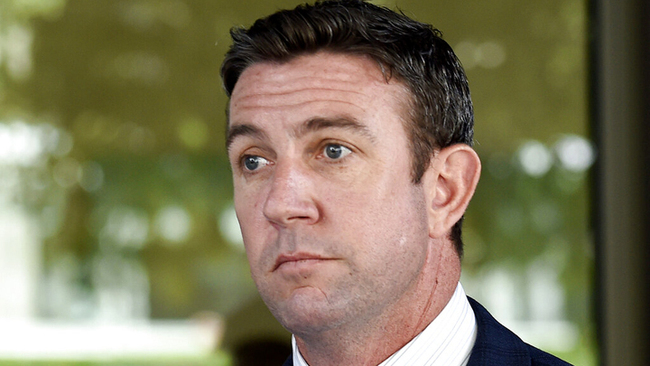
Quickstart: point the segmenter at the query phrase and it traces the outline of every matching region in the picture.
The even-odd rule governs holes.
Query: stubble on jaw
[[[422,212],[420,220],[423,247],[429,253],[425,256],[412,253],[413,247],[409,240],[415,240],[402,234],[382,244],[405,248],[402,254],[394,257],[395,263],[389,263],[384,267],[375,267],[374,272],[368,273],[368,268],[358,268],[351,265],[355,263],[354,253],[336,253],[344,258],[349,258],[349,270],[345,276],[335,277],[335,285],[324,280],[320,272],[313,275],[322,277],[317,279],[309,278],[312,284],[320,280],[323,288],[333,290],[330,294],[313,287],[313,292],[306,288],[301,288],[293,294],[291,300],[287,300],[283,303],[277,303],[270,298],[264,299],[272,312],[285,327],[306,343],[319,343],[319,347],[338,342],[352,346],[350,339],[367,338],[367,334],[380,334],[383,338],[387,327],[393,332],[403,329],[417,328],[425,315],[418,312],[425,312],[429,305],[418,306],[418,301],[428,301],[429,292],[419,295],[424,287],[433,294],[435,287],[435,278],[421,274],[432,272],[427,267],[438,267],[438,258],[430,258],[433,256],[426,231],[425,203],[423,197],[415,193],[421,188],[414,185],[412,209]],[[385,275],[391,268],[397,271],[411,268],[410,274],[396,272],[394,277]],[[375,263],[384,262],[388,258],[380,257],[374,259]],[[386,292],[384,297],[377,297],[377,292]],[[319,301],[313,301],[318,298],[314,294],[323,294]],[[334,248],[345,248],[346,246],[339,243]],[[364,251],[372,252],[373,248],[364,248]],[[364,253],[360,257],[367,258],[368,253]],[[360,349],[368,345],[357,344]],[[316,244],[316,246],[324,246],[328,244]],[[417,263],[413,260],[417,258],[421,258]],[[403,282],[397,278],[408,279]],[[262,290],[263,293],[275,293]]]

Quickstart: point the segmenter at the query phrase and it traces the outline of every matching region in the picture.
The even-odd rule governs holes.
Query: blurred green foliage
[[[41,291],[40,316],[59,319],[86,319],[98,316],[97,291],[124,287],[143,292],[149,304],[138,314],[157,319],[190,317],[208,310],[224,315],[227,325],[223,346],[229,349],[247,340],[268,337],[288,340],[288,334],[276,324],[256,294],[242,249],[224,234],[223,223],[232,203],[230,172],[224,148],[226,98],[220,87],[219,64],[230,43],[228,32],[232,25],[250,25],[253,20],[281,8],[292,7],[299,1],[127,0],[104,1],[62,0],[11,0],[0,2],[0,39],[4,45],[0,60],[0,123],[8,126],[18,120],[33,126],[50,126],[58,130],[58,147],[37,165],[7,169],[19,175],[21,184],[14,187],[13,202],[28,207],[44,228],[43,261],[44,284],[66,267],[63,283],[73,289],[68,301],[57,307],[48,291]],[[566,317],[580,329],[579,348],[566,355],[595,364],[591,305],[593,261],[589,222],[589,170],[573,171],[560,165],[554,145],[565,135],[588,136],[586,78],[586,3],[582,0],[525,2],[515,0],[421,1],[399,0],[377,2],[402,9],[406,14],[440,28],[466,67],[475,104],[477,149],[484,162],[484,173],[466,219],[464,271],[475,280],[494,264],[513,263],[517,274],[543,256],[555,265],[566,296]],[[525,172],[518,159],[522,143],[533,140],[544,143],[553,160],[545,173],[535,176]],[[144,287],[134,286],[135,278],[144,281]],[[102,268],[105,258],[114,260]],[[109,272],[102,278],[98,268]]]

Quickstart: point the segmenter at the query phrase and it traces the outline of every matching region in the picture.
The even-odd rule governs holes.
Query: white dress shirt
[[[476,337],[476,319],[462,287],[459,283],[451,299],[439,315],[419,334],[403,347],[377,366],[463,366],[467,365]],[[293,362],[295,366],[309,366],[299,352],[295,339],[292,335]]]

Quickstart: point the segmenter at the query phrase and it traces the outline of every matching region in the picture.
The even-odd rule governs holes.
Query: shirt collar
[[[439,315],[419,334],[403,347],[377,366],[463,366],[467,364],[476,338],[476,319],[462,286],[459,282],[451,299]],[[295,366],[309,366],[300,354],[294,336],[292,336],[293,361]]]

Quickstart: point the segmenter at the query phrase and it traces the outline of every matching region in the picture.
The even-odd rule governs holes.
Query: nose
[[[263,209],[263,213],[267,220],[282,227],[287,227],[298,223],[313,224],[319,221],[320,215],[320,211],[314,195],[314,183],[313,179],[310,175],[307,168],[301,167],[299,163],[286,162],[282,163],[278,162],[275,167],[272,178],[270,188]]]

